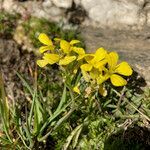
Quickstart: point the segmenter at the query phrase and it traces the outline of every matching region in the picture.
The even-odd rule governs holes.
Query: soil
[[[150,149],[150,130],[148,130],[148,128],[137,126],[133,126],[135,127],[130,127],[126,130],[121,130],[116,133],[113,134],[105,141],[104,150],[146,150]]]
[[[36,58],[33,53],[30,53],[24,50],[24,52],[21,48],[16,42],[12,40],[0,39],[0,70],[2,74],[6,90],[7,96],[8,94],[9,99],[20,99],[24,97],[24,93],[22,92],[23,86],[21,85],[23,85],[18,77],[17,78],[16,72],[17,72],[22,75],[32,84],[33,80],[33,73],[36,67],[35,60]]]

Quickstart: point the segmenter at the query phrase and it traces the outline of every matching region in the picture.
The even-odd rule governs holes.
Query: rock
[[[16,1],[12,0],[4,0],[3,3],[2,8],[6,11],[10,13],[15,13],[13,14],[17,13],[24,14],[25,10],[25,9],[22,5],[18,5],[18,3]]]
[[[82,3],[84,7],[88,12],[89,14],[89,18],[92,20],[97,22],[102,25],[109,26],[114,26],[116,27],[122,25],[122,26],[127,25],[125,26],[132,25],[136,25],[139,23],[138,20],[138,15],[140,7],[132,3],[123,2],[119,2],[111,0],[108,0],[104,2],[103,0],[94,0],[96,1],[88,0],[82,0]]]
[[[103,0],[94,0],[95,1],[91,0],[81,0],[81,4],[86,11],[90,10],[92,8],[98,5],[100,5],[101,2],[99,2]],[[103,1],[103,2],[104,2],[105,1]]]
[[[8,11],[12,10],[12,6],[14,5],[14,1],[12,0],[4,0],[3,2],[3,6],[2,6],[4,10]]]
[[[63,8],[67,8],[65,9],[71,8],[72,4],[72,0],[52,0],[54,4],[58,7]]]
[[[47,13],[53,17],[58,16],[60,16],[64,14],[64,13],[63,9],[59,8],[55,6],[52,6],[52,7],[48,9],[44,9],[46,13]]]
[[[150,26],[150,10],[147,14],[147,25]]]
[[[146,17],[147,21],[146,19],[147,22],[147,25],[150,26],[150,1],[149,4],[148,2],[144,8],[146,15],[147,19]]]
[[[128,29],[132,27],[132,29],[141,29],[146,25],[150,26],[149,12],[150,10],[149,4],[150,6],[150,0],[105,0],[107,1],[101,0],[54,0],[34,1],[26,1],[23,3],[19,2],[15,0],[3,0],[3,5],[1,1],[2,8],[0,9],[3,9],[10,13],[14,13],[15,12],[19,13],[23,16],[25,15],[23,14],[28,14],[32,16],[41,17],[48,19],[59,22],[61,20],[66,20],[74,24],[75,23],[79,24],[78,22],[82,23],[82,25],[89,25],[99,27],[104,27],[117,28],[124,29],[124,28]],[[78,16],[81,16],[80,13],[81,12],[75,13],[74,12],[75,9],[78,10],[78,8],[82,8],[86,15],[86,16],[82,21],[78,21]],[[68,17],[68,12],[71,12],[73,15],[73,19],[71,17]],[[75,3],[76,7],[74,7],[73,2]]]
[[[81,5],[81,0],[74,0],[74,2],[77,6]]]
[[[47,8],[47,9],[51,7],[52,5],[52,1],[50,0],[46,0],[42,3],[43,7],[43,8]]]

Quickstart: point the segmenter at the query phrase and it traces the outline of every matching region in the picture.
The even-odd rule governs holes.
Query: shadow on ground
[[[132,94],[134,95],[135,94],[143,94],[144,92],[144,87],[148,86],[147,85],[146,81],[143,77],[139,75],[139,73],[134,70],[133,69],[133,73],[131,77],[129,78],[127,86],[128,89],[132,90]]]
[[[135,127],[130,127],[126,130],[121,130],[116,133],[113,134],[109,136],[107,140],[105,141],[104,146],[104,150],[146,150],[150,149],[150,130],[144,127],[134,126]]]

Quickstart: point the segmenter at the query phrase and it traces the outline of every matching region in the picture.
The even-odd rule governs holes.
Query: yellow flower
[[[100,95],[104,96],[105,98],[107,95],[107,91],[103,85],[101,84],[99,87],[99,91]]]
[[[46,35],[47,34],[41,33],[38,38],[40,42],[44,44],[46,46],[41,46],[39,50],[41,54],[42,53],[43,53],[49,50],[54,50],[55,47],[54,46],[51,40],[52,39],[48,39],[50,38]]]
[[[60,48],[62,50],[65,55],[65,56],[62,57],[59,62],[59,65],[67,65],[74,61],[76,58],[76,56],[71,56],[70,54],[72,50],[74,47],[73,45],[78,43],[81,41],[77,40],[72,40],[69,42],[68,42],[65,40],[60,40]],[[55,40],[59,40],[60,39],[57,39]]]
[[[60,58],[59,55],[56,54],[44,53],[43,59],[41,60],[37,60],[37,64],[41,67],[44,67],[48,64],[52,65],[53,64],[57,63],[58,62]]]
[[[76,56],[71,56],[70,54],[74,47],[73,45],[78,43],[81,41],[77,40],[72,40],[69,42],[68,42],[65,40],[60,40],[60,48],[63,52],[63,53],[66,55],[62,57],[59,62],[59,65],[67,65],[74,61],[76,58]]]
[[[60,59],[59,64],[60,65],[67,65],[74,61],[76,58],[76,56],[65,56],[64,58]]]
[[[72,49],[74,46],[73,45],[81,42],[78,40],[72,40],[69,42],[68,42],[65,40],[60,40],[60,47],[61,49],[64,53],[69,54],[72,50]]]
[[[102,48],[101,48],[97,49],[97,50],[94,55],[89,55],[89,59],[86,59],[87,63],[86,63],[82,65],[81,66],[81,70],[86,71],[91,71],[93,67],[94,68],[95,68],[99,69],[97,68],[102,69],[100,67],[104,65],[106,63],[105,59],[107,52],[107,51]]]
[[[89,54],[86,54],[84,49],[79,47],[72,47],[72,50],[76,53],[78,54],[78,58],[77,59],[78,61],[82,59]]]
[[[79,85],[76,85],[73,89],[73,91],[77,93],[77,94],[81,94],[79,89]]]
[[[108,64],[108,68],[109,68],[107,76],[109,76],[111,81],[114,86],[123,86],[127,84],[127,82],[124,78],[120,76],[121,75],[128,76],[132,75],[133,72],[131,68],[128,63],[124,61],[117,65],[118,59],[119,57],[117,53],[116,52],[112,52],[108,54],[107,58]],[[121,74],[119,75],[117,74]]]
[[[80,69],[81,67],[82,74],[83,76],[86,81],[90,81],[90,79],[94,79],[94,80],[98,78],[102,72],[103,67],[106,63],[106,59],[105,58],[107,54],[107,51],[102,48],[100,48],[94,53],[96,54],[90,54],[86,56],[85,55],[85,59],[87,63],[86,63],[82,65],[81,65]]]

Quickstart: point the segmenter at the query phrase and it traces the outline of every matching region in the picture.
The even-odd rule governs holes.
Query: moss
[[[33,46],[37,48],[41,45],[40,43],[37,39],[38,35],[43,32],[44,33],[45,33],[51,37],[52,38],[57,37],[62,38],[69,41],[73,39],[76,39],[81,40],[83,41],[78,30],[68,29],[70,30],[63,30],[58,24],[50,22],[47,20],[43,18],[39,19],[40,18],[31,17],[29,20],[23,23],[23,26],[25,30],[25,32],[32,42]]]

